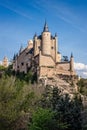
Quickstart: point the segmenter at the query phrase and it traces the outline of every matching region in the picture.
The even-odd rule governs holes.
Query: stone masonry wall
[[[41,53],[40,51],[39,62],[39,66],[55,66],[55,62],[53,61],[52,57],[48,56],[45,56],[41,54]]]
[[[17,61],[17,70],[16,71],[20,70],[18,71],[21,72],[25,72],[26,73],[27,72],[27,68],[25,68],[29,65],[27,64],[31,62],[29,59],[31,58],[31,55],[26,53],[28,51],[26,49],[18,56]]]
[[[70,63],[68,61],[67,63],[65,62],[62,63],[62,62],[56,65],[56,67],[57,69],[62,70],[69,71],[70,69]]]
[[[53,77],[54,71],[55,73],[55,68],[44,67],[40,67],[40,77],[46,76],[49,77]]]

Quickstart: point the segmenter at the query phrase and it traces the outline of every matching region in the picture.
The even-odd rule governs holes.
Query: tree
[[[52,122],[53,113],[49,110],[47,109],[40,108],[33,114],[32,118],[32,122],[29,129],[32,130],[49,130],[50,129],[51,130],[51,126],[50,126]]]
[[[19,80],[14,78],[15,77],[11,77],[5,76],[7,77],[2,77],[0,80],[0,129],[3,130],[15,130],[17,129],[13,127],[15,127],[15,123],[20,119],[23,114],[24,113],[29,112],[31,107],[29,106],[32,106],[32,100],[34,97],[34,93],[31,91],[29,91],[29,87],[25,85],[25,83]]]
[[[52,108],[53,110],[57,110],[55,109],[58,108],[58,103],[60,99],[61,95],[60,96],[61,91],[57,88],[59,87],[54,87],[52,91],[52,99],[51,97]]]
[[[6,69],[5,67],[0,65],[0,71],[2,71]]]
[[[57,126],[62,122],[67,125],[66,129],[69,130],[81,130],[82,128],[82,124],[81,126],[82,122],[81,112],[82,110],[82,101],[80,96],[79,95],[75,95],[75,96],[72,100],[68,94],[64,94],[62,95],[59,89],[57,88],[59,87],[54,87],[51,91],[51,93],[49,94],[50,93],[46,93],[46,97],[47,97],[49,98],[45,98],[45,103],[43,104],[46,104],[44,108],[47,108],[46,105],[49,104],[51,105],[47,107],[50,108],[51,108],[54,113],[55,111],[55,120],[59,122],[57,125]],[[49,99],[51,100],[46,100]],[[50,95],[50,97],[48,96]]]
[[[51,102],[52,90],[50,86],[48,84],[45,89],[43,94],[42,95],[41,99],[40,100],[40,106],[43,108],[51,108]]]
[[[69,95],[67,94],[66,94],[62,96],[56,101],[58,101],[56,105],[56,110],[55,108],[57,115],[56,113],[56,118],[61,119],[59,120],[63,120],[61,121],[67,123],[68,128],[66,129],[69,130],[81,130],[82,128],[82,119],[81,115],[82,107],[82,103],[81,98],[80,98],[77,96],[76,95],[74,99],[70,99]]]
[[[63,61],[68,61],[68,56],[63,56]]]
[[[73,122],[72,120],[71,125],[72,129],[70,130],[76,130],[74,129],[78,130],[82,130],[82,114],[81,113],[83,108],[82,101],[81,97],[80,96],[76,94],[74,98],[71,102],[72,103],[71,107],[71,111],[73,118]]]
[[[46,109],[40,108],[33,114],[32,119],[32,121],[30,125],[29,130],[65,130],[66,126],[65,124],[60,122],[60,125],[59,123],[58,125],[59,121],[57,120],[55,120],[54,116],[55,118],[55,113],[53,112],[49,109]]]

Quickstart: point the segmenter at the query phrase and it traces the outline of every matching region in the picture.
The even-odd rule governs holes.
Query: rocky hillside
[[[58,87],[64,95],[66,93],[69,94],[72,98],[73,94],[74,94],[78,92],[78,87],[76,83],[77,83],[77,80],[76,79],[72,79],[71,77],[71,79],[68,77],[52,76],[54,77],[50,78],[45,77],[40,79],[40,81],[43,82],[41,83],[46,85],[44,86],[48,85],[52,87],[54,86],[58,86]]]

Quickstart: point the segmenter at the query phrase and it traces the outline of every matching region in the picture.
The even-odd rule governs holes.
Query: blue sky
[[[84,64],[84,68],[80,70],[86,72],[83,74],[87,74],[87,58],[86,60],[87,54],[87,0],[0,0],[0,60],[2,60],[4,56],[7,56],[11,60],[14,54],[14,53],[18,52],[19,49],[21,45],[26,46],[28,40],[33,38],[35,32],[39,35],[40,35],[43,29],[44,23],[46,18],[49,28],[50,32],[54,35],[56,33],[58,34],[59,42],[59,50],[62,54],[63,55],[68,55],[69,58],[72,51],[74,56],[76,64],[81,63],[80,65]],[[77,65],[77,68],[78,70],[78,66]]]

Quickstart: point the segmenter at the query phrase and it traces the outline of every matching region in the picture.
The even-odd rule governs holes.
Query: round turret
[[[74,70],[74,61],[73,54],[71,52],[70,63],[70,71],[73,72]]]
[[[33,42],[34,41],[30,40],[28,42],[28,49],[31,49],[33,46]]]
[[[8,58],[5,56],[3,60],[3,63],[2,63],[4,67],[8,67]]]
[[[50,55],[51,53],[51,35],[48,28],[47,24],[45,22],[44,28],[42,34],[42,54],[46,55]]]

